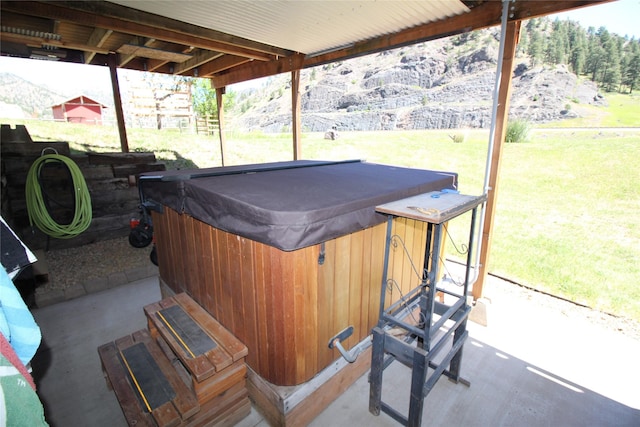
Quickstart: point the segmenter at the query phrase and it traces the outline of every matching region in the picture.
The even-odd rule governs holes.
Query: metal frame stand
[[[477,208],[486,200],[484,196],[475,197],[446,192],[434,192],[376,207],[377,211],[388,214],[386,243],[378,325],[371,330],[373,334],[369,410],[375,415],[384,412],[403,425],[421,426],[424,399],[443,374],[456,383],[470,384],[460,377],[460,373],[463,345],[468,335],[466,324],[471,307],[467,304],[467,300]],[[393,243],[392,229],[394,217],[405,217],[427,223],[426,247],[421,283],[402,298],[385,309],[386,290],[389,282],[388,277],[389,250]],[[440,255],[446,222],[469,211],[471,216],[465,279],[461,292],[455,292],[438,286],[436,282],[440,275],[441,260]],[[412,369],[412,374],[408,418],[382,401],[382,373],[395,359]],[[391,328],[400,328],[407,332],[401,339],[386,332]],[[412,311],[420,311],[418,324],[408,323],[407,318]],[[446,293],[448,303],[436,301],[436,293]]]

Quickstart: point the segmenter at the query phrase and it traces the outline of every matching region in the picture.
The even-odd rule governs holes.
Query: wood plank
[[[334,288],[336,261],[336,242],[334,238],[332,240],[325,242],[325,260],[323,265],[319,266],[318,271],[318,316],[324,320],[318,324],[318,342],[325,342],[328,344],[329,340],[335,335],[336,327],[334,320],[333,310]],[[318,366],[326,366],[338,356],[336,350],[331,350],[324,348],[322,352],[318,352]]]
[[[175,408],[170,401],[166,403],[153,410],[151,414],[155,422],[158,426],[167,427],[177,427],[180,423],[180,416]]]
[[[323,320],[318,317],[318,273],[314,274],[318,269],[319,244],[306,249],[305,252],[306,263],[304,268],[306,281],[304,285],[304,298],[302,302],[304,305],[304,327],[303,331],[304,335],[309,342],[315,342],[319,348],[327,343],[319,339],[318,329],[319,325]],[[313,377],[319,370],[318,357],[318,353],[313,346],[305,346],[305,352],[304,356],[305,362],[305,378]]]
[[[203,243],[203,265],[205,269],[205,275],[203,281],[200,286],[202,298],[200,305],[209,313],[215,317],[215,313],[214,309],[215,305],[215,295],[213,291],[217,280],[218,280],[218,269],[217,265],[216,252],[214,248],[215,243],[215,229],[202,222],[202,228],[206,238]]]
[[[294,387],[282,387],[271,384],[255,373],[252,369],[248,370],[247,388],[251,399],[256,407],[271,426],[306,426],[333,402],[337,398],[369,369],[371,358],[371,347],[363,351],[353,364],[347,364],[341,369],[321,384],[314,385],[314,390],[306,394],[310,389],[307,382]],[[292,405],[289,398],[300,393],[304,393],[305,397],[296,404]]]
[[[283,376],[279,383],[285,385],[291,385],[296,384],[302,381],[297,370],[297,362],[299,347],[296,347],[296,329],[299,319],[295,318],[294,288],[295,284],[295,273],[296,267],[293,257],[296,255],[290,252],[277,251],[278,259],[281,271],[280,291],[281,299],[281,318],[285,321],[280,325],[279,332],[279,343],[281,343],[282,353],[280,353],[283,360]],[[314,343],[306,343],[309,345],[314,345]],[[288,381],[283,379],[288,377]]]
[[[284,289],[286,286],[286,278],[280,258],[280,252],[270,248],[269,254],[270,258],[269,261],[271,269],[271,274],[269,278],[269,291],[268,298],[270,302],[271,313],[267,320],[270,324],[268,341],[270,344],[269,350],[270,368],[270,375],[269,379],[276,383],[287,385],[292,379],[286,377],[285,366],[287,361],[284,357],[285,352],[287,352],[286,344],[287,338],[286,332],[283,326],[287,323],[287,309],[284,304]]]
[[[271,310],[267,303],[267,287],[266,282],[270,276],[270,264],[265,260],[268,256],[268,248],[264,245],[254,242],[255,276],[255,284],[256,334],[254,342],[246,343],[249,349],[249,354],[247,358],[248,363],[253,363],[258,371],[268,373],[269,371],[269,347],[268,334],[269,330],[268,325],[268,314]],[[261,358],[260,355],[266,355]]]
[[[177,287],[177,266],[175,261],[175,244],[173,241],[173,231],[174,221],[173,217],[177,215],[177,213],[165,207],[164,211],[165,225],[167,233],[165,237],[166,243],[159,247],[160,237],[154,221],[154,233],[156,241],[156,245],[160,254],[166,249],[167,254],[163,257],[163,261],[158,267],[167,269],[167,276],[161,276],[166,278],[166,283],[176,292],[184,291],[182,289]]]
[[[159,310],[153,311],[154,307],[147,305],[144,310],[148,317],[153,323],[159,333],[197,381],[201,381],[215,374],[216,368],[211,362],[207,355],[203,354],[193,358],[182,346],[164,322],[158,315]],[[160,309],[165,308],[175,303],[169,299],[162,301],[166,304],[160,304]],[[218,348],[218,352],[223,351]]]
[[[224,249],[224,235],[222,231],[214,228],[212,228],[212,261],[215,267],[213,273],[213,289],[208,292],[212,293],[213,301],[213,305],[209,311],[215,318],[224,323],[224,313],[223,309],[227,302],[222,297],[223,266],[226,265],[223,263],[224,257],[223,253]]]
[[[286,415],[286,426],[306,426],[337,398],[369,369],[371,357],[371,347],[361,353],[354,363],[348,365],[319,388]]]
[[[195,226],[193,218],[184,214],[183,222],[184,226],[182,237],[183,246],[183,266],[185,269],[185,282],[187,293],[199,299],[198,290],[199,286],[198,277],[197,256],[197,252],[195,248]]]
[[[174,426],[198,412],[200,408],[195,395],[187,387],[177,374],[170,362],[147,330],[140,330],[102,346],[98,350],[103,364],[129,425],[147,425]],[[136,392],[128,379],[129,375],[119,356],[120,353],[141,342],[156,363],[175,392],[173,399],[156,408],[149,414],[142,406]],[[151,419],[155,419],[155,424]]]
[[[171,247],[168,240],[170,235],[169,226],[167,219],[168,209],[164,209],[164,214],[152,211],[151,215],[154,228],[154,237],[156,249],[158,257],[158,263],[159,275],[168,285],[174,283],[174,279],[172,274]]]
[[[1,146],[1,154],[3,158],[14,157],[20,157],[33,156],[34,160],[41,155],[44,148],[50,147],[55,149],[58,154],[70,157],[70,152],[68,142],[44,142],[46,141],[38,142],[14,142],[2,140]]]
[[[242,259],[240,266],[241,285],[238,287],[241,294],[243,324],[245,329],[241,338],[239,334],[234,335],[249,348],[256,347],[258,340],[258,324],[261,322],[257,316],[256,291],[257,285],[255,275],[255,252],[254,254],[255,245],[253,241],[245,238],[241,238],[239,247]]]
[[[178,232],[178,239],[180,251],[180,264],[181,269],[180,273],[182,281],[181,283],[186,293],[192,295],[192,288],[193,284],[190,280],[190,275],[193,269],[192,262],[190,258],[189,246],[193,237],[189,230],[190,230],[189,225],[190,224],[189,217],[182,213],[180,217]]]
[[[364,232],[351,233],[349,253],[350,265],[348,282],[349,286],[349,319],[348,324],[354,327],[353,335],[349,338],[345,344],[345,349],[349,349],[360,341],[362,337],[368,335],[367,327],[361,323],[361,318],[363,306],[362,299],[364,285],[363,280],[363,274]]]
[[[349,292],[349,276],[351,264],[350,259],[350,248],[351,236],[347,235],[336,238],[336,266],[333,286],[333,290],[334,324],[334,329],[331,336],[333,336],[349,326],[349,313],[350,309]],[[334,359],[340,356],[338,352],[334,351]]]
[[[309,251],[305,248],[289,253],[287,257],[290,261],[292,274],[292,283],[289,302],[291,303],[293,333],[291,337],[295,358],[294,363],[297,381],[302,382],[306,379],[306,364],[312,360],[307,361],[306,357],[307,349],[316,347],[318,344],[312,338],[306,335],[305,325],[307,321],[306,314],[306,302],[305,295],[308,285],[307,280],[309,267],[306,263],[305,253]]]
[[[260,413],[270,426],[285,426],[285,417],[282,399],[278,394],[274,386],[266,381],[252,370],[248,369],[247,389],[251,400]]]
[[[383,223],[373,228],[372,233],[371,273],[371,287],[369,297],[369,330],[378,323],[380,306],[380,298],[382,286],[382,280],[384,259],[384,255],[386,240],[386,232],[387,224]]]
[[[248,391],[244,386],[232,389],[222,395],[215,398],[210,401],[203,407],[202,411],[186,423],[184,427],[231,427],[235,425],[251,413],[251,403],[248,397]]]
[[[405,218],[397,218],[393,219],[392,242],[389,258],[389,272],[388,279],[393,278],[396,282],[388,281],[387,284],[385,303],[385,307],[388,307],[392,302],[396,300],[397,292],[396,284],[401,283],[405,256],[405,253],[403,248],[406,223]]]
[[[170,225],[171,235],[170,242],[172,249],[172,255],[173,257],[171,261],[174,265],[174,277],[175,285],[171,287],[178,293],[187,291],[189,290],[185,287],[184,278],[183,253],[181,245],[181,231],[180,229],[182,220],[180,216],[177,212],[173,211],[172,210],[170,218]]]
[[[212,424],[205,424],[208,426],[210,425],[218,427],[231,427],[236,425],[239,423],[251,413],[252,404],[248,398],[242,398],[230,408],[212,420]]]
[[[170,233],[169,242],[172,257],[170,261],[173,266],[173,282],[170,287],[177,293],[186,291],[184,284],[183,276],[182,253],[180,246],[180,232],[179,223],[180,219],[178,213],[169,209],[165,209],[165,213],[168,214],[169,226]]]
[[[179,63],[189,60],[193,55],[159,49],[146,46],[127,44],[122,44],[116,51],[121,54],[140,56],[141,57]]]
[[[162,308],[158,302],[152,303],[142,307],[146,317],[148,329],[152,338],[155,339],[158,337],[159,332],[156,326],[156,322],[152,318],[154,313],[161,310]]]
[[[373,266],[372,261],[372,255],[375,250],[373,243],[374,228],[370,228],[365,231],[363,238],[363,277],[362,275],[363,287],[361,316],[360,320],[362,327],[366,329],[367,336],[370,333],[371,327],[369,320],[371,316],[371,308],[370,303],[371,295],[375,289],[379,288],[379,283],[373,282],[372,278],[374,275],[372,270]]]
[[[200,409],[199,405],[193,393],[189,390],[181,379],[177,375],[170,362],[159,347],[151,338],[147,330],[142,330],[133,333],[132,336],[136,342],[143,342],[175,391],[176,395],[172,402],[182,419],[186,419],[198,412]]]
[[[114,342],[110,342],[99,347],[98,351],[104,371],[113,389],[128,424],[133,425],[147,427],[152,427],[156,425],[150,414],[141,407],[138,399],[127,378],[127,373],[121,363],[118,354],[118,350]]]
[[[244,304],[242,290],[245,285],[250,285],[243,282],[242,271],[242,264],[248,261],[243,255],[240,248],[242,237],[229,234],[227,241],[229,260],[229,279],[224,289],[229,299],[231,312],[230,317],[229,329],[233,330],[238,339],[243,341],[246,340],[246,334],[243,303]]]
[[[88,162],[92,165],[124,165],[146,163],[156,163],[156,157],[153,152],[131,152],[127,153],[117,152],[105,152],[103,153],[87,153]]]
[[[192,242],[192,252],[194,268],[192,268],[191,275],[191,279],[194,282],[192,287],[193,297],[196,301],[204,301],[204,296],[202,292],[202,284],[205,279],[204,254],[203,247],[204,231],[202,227],[203,223],[194,219],[195,218],[190,217],[189,221],[191,224],[193,233]]]
[[[183,293],[175,295],[174,300],[182,306],[187,313],[193,317],[196,321],[230,356],[234,362],[248,355],[247,347],[242,343],[230,332],[226,329],[193,300]]]
[[[245,384],[245,380],[247,373],[246,365],[243,360],[239,360],[232,365],[205,381],[199,383],[194,381],[193,385],[200,404],[203,404],[207,402],[211,399],[225,392],[238,384]]]
[[[234,260],[230,259],[229,248],[229,240],[233,238],[229,233],[221,232],[219,235],[219,266],[221,278],[219,292],[219,299],[221,309],[217,317],[221,323],[231,330],[233,330],[233,311],[231,298],[232,294],[231,285],[230,283],[233,276],[232,267]]]

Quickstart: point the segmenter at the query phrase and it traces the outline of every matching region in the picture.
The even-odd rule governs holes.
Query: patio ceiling
[[[303,1],[281,0],[251,1],[237,0],[185,1],[177,2],[162,0],[116,0],[111,2],[103,1],[46,2],[0,1],[1,55],[99,65],[107,65],[110,57],[116,57],[116,67],[186,76],[209,77],[216,87],[341,60],[500,24],[503,2],[494,0],[364,1]],[[547,1],[539,0],[517,0],[510,7],[510,20],[521,20],[604,2],[592,0]]]

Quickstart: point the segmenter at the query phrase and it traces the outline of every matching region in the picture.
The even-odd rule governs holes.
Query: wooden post
[[[292,78],[292,82],[291,86],[292,92],[292,123],[293,145],[293,159],[298,161],[301,157],[301,112],[300,93],[299,89],[300,83],[300,70],[298,69],[291,72]]]
[[[129,150],[124,115],[122,105],[117,74],[117,56],[114,52],[108,55],[108,64],[110,72],[114,101],[116,116],[120,138],[121,150],[124,154],[129,152]]]
[[[216,100],[217,104],[218,124],[218,129],[220,141],[221,166],[225,166],[224,158],[226,142],[225,141],[225,137],[223,129],[224,127],[224,117],[223,96],[226,92],[226,87],[215,88]]]
[[[507,25],[502,68],[498,96],[498,105],[494,138],[495,144],[491,159],[486,205],[479,260],[479,276],[473,286],[472,293],[474,300],[483,297],[483,287],[486,280],[492,233],[492,229],[495,213],[495,204],[497,200],[501,153],[505,138],[510,100],[513,65],[520,28],[520,21],[509,21]]]

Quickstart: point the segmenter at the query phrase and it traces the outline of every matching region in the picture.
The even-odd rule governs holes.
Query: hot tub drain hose
[[[26,197],[27,207],[30,224],[34,225],[47,235],[61,239],[66,239],[74,237],[85,231],[90,225],[92,218],[91,198],[84,178],[80,169],[73,160],[65,156],[57,154],[46,154],[35,160],[28,173],[26,184]],[[39,180],[40,172],[44,165],[52,162],[62,162],[68,169],[72,179],[75,199],[75,209],[73,218],[69,224],[58,224],[51,216],[48,210]]]

